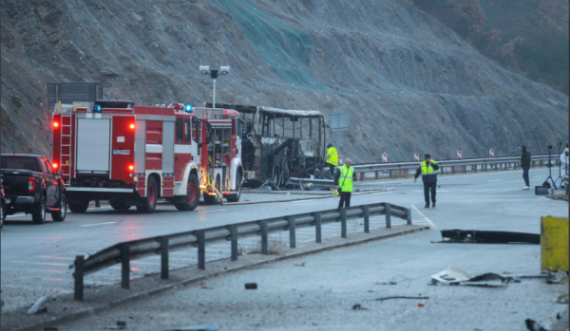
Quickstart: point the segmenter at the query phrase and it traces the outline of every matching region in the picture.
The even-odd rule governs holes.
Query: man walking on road
[[[421,173],[424,186],[425,208],[430,208],[430,190],[431,192],[431,200],[434,209],[436,206],[436,199],[437,177],[437,172],[439,168],[437,161],[431,159],[430,154],[425,154],[424,161],[420,162],[420,166],[417,170],[414,179],[414,184]]]
[[[351,159],[348,158],[343,166],[336,168],[338,169],[335,173],[335,185],[339,192],[340,196],[340,200],[338,208],[339,210],[344,207],[350,207],[351,194],[353,191],[353,181],[356,181],[356,174],[353,167],[351,167]]]
[[[329,167],[330,172],[334,175],[334,170],[338,165],[338,153],[335,147],[330,143],[327,146],[328,150],[327,151],[327,158],[326,163]]]
[[[522,151],[521,162],[521,166],[523,170],[523,178],[525,182],[525,186],[522,190],[528,190],[530,189],[529,178],[529,170],[531,166],[531,154],[527,151],[527,147],[526,145],[522,145],[521,147]]]

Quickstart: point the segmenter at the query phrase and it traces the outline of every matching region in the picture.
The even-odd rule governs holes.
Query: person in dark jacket
[[[523,178],[525,182],[525,186],[522,190],[528,190],[530,189],[529,178],[529,170],[531,166],[531,154],[527,151],[527,147],[528,146],[525,145],[521,146],[522,151],[521,162],[521,166],[523,170]]]
[[[421,173],[424,186],[425,209],[430,207],[430,191],[431,193],[431,200],[433,208],[437,207],[436,206],[436,199],[437,177],[437,172],[439,168],[438,161],[432,160],[430,154],[425,154],[424,161],[420,162],[420,166],[417,170],[414,179],[414,184]]]

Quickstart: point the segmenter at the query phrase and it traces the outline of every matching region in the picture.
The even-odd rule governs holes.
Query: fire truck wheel
[[[119,211],[127,211],[132,205],[123,200],[110,200],[109,203],[114,210]]]
[[[63,222],[65,219],[67,212],[67,204],[65,195],[62,194],[60,203],[59,207],[60,209],[61,210],[52,212],[51,215],[54,222]]]
[[[158,189],[157,184],[155,179],[151,176],[148,180],[147,185],[147,196],[141,200],[141,204],[137,206],[137,211],[144,213],[150,213],[154,212],[157,204],[158,196]]]
[[[42,195],[38,204],[33,207],[32,214],[32,222],[35,224],[43,224],[46,217],[46,199],[44,195]]]
[[[85,213],[88,208],[89,202],[88,200],[79,200],[78,202],[70,203],[72,202],[68,203],[68,204],[70,211],[74,213]]]
[[[200,193],[199,182],[197,178],[193,173],[189,177],[184,202],[180,203],[175,203],[176,208],[181,211],[191,211],[195,209],[198,205],[200,197]]]
[[[238,172],[236,178],[236,185],[237,193],[232,194],[228,195],[226,199],[227,199],[228,202],[239,202],[241,194],[241,188],[242,176],[241,172]]]

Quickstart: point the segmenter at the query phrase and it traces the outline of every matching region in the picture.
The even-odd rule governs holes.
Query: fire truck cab
[[[66,186],[66,195],[70,210],[79,213],[85,212],[91,200],[108,200],[114,210],[124,211],[135,205],[139,212],[154,212],[158,199],[172,202],[178,210],[194,210],[197,206],[202,192],[206,203],[221,203],[223,198],[230,202],[236,202],[240,200],[243,171],[241,163],[241,143],[239,133],[242,126],[242,120],[236,111],[230,110],[203,108],[194,109],[189,105],[173,103],[168,106],[139,106],[130,101],[116,101],[98,100],[86,107],[76,104],[55,104],[52,126],[53,134],[53,168],[62,170]]]

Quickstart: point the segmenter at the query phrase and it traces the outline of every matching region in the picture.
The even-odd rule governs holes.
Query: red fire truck
[[[241,163],[241,141],[240,134],[243,123],[238,113],[234,110],[202,108],[194,109],[189,105],[174,103],[168,105],[144,106],[136,105],[131,101],[112,101],[98,100],[85,107],[79,104],[55,104],[53,116],[53,169],[61,169],[66,183],[66,195],[70,210],[79,213],[85,212],[91,200],[108,200],[115,210],[126,210],[134,205],[139,212],[153,212],[159,199],[171,201],[178,210],[195,210],[202,192],[206,203],[221,203],[223,198],[230,202],[236,202],[240,200],[243,171]]]

